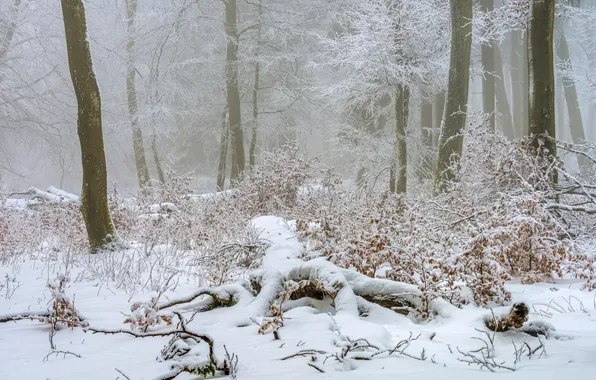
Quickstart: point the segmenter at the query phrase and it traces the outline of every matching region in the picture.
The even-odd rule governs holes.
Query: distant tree
[[[514,30],[511,34],[511,73],[512,105],[512,112],[515,132],[517,137],[528,135],[528,106],[529,102],[528,97],[528,85],[527,42],[527,38],[524,32],[520,30]]]
[[[77,127],[82,156],[83,176],[83,183],[81,197],[81,209],[86,226],[91,251],[95,253],[114,240],[114,231],[109,212],[107,198],[107,174],[102,131],[101,99],[91,59],[83,0],[61,0],[70,73],[78,105],[78,118]]]
[[[411,157],[415,151],[408,142],[420,133],[412,133],[410,110],[422,93],[431,94],[443,85],[443,74],[447,68],[448,42],[445,33],[449,21],[446,15],[447,3],[430,0],[407,2],[396,0],[345,0],[336,21],[338,25],[332,36],[325,39],[324,52],[327,64],[334,72],[333,81],[326,83],[323,91],[326,97],[341,112],[350,117],[350,128],[345,128],[340,132],[346,147],[354,150],[349,153],[362,156],[358,163],[358,181],[361,186],[365,175],[376,179],[389,168],[389,190],[400,194],[407,191],[408,171],[413,167]],[[391,127],[389,136],[377,128],[391,120],[385,124]],[[367,170],[376,169],[378,174],[366,174]],[[367,164],[377,168],[366,168]]]
[[[488,116],[487,125],[490,129],[494,130],[496,126],[495,119],[495,51],[492,39],[481,45],[481,52],[482,64],[484,68],[482,83],[482,92],[483,110]],[[482,12],[491,12],[494,8],[494,0],[482,0],[481,6]]]
[[[16,14],[19,9],[21,4],[21,0],[13,0],[12,6],[12,10],[13,14],[9,15],[13,17],[12,20],[5,20],[0,17],[0,25],[4,26],[0,30],[0,61],[4,58],[8,51],[13,39],[16,26]]]
[[[451,42],[450,65],[446,105],[438,149],[438,155],[435,172],[435,193],[444,191],[447,183],[455,178],[455,174],[453,170],[453,164],[457,164],[461,158],[463,143],[463,132],[465,128],[467,107],[472,38],[472,0],[450,0],[451,28]]]
[[[125,0],[127,24],[127,31],[128,39],[126,45],[127,74],[126,79],[126,83],[128,110],[132,129],[132,135],[134,154],[138,181],[140,186],[143,187],[147,185],[150,179],[145,152],[142,129],[139,123],[138,111],[137,94],[135,82],[136,75],[135,62],[135,22],[137,10],[138,0]]]
[[[239,180],[245,169],[245,160],[244,141],[241,117],[241,111],[240,92],[238,80],[238,44],[239,40],[237,22],[237,4],[236,0],[224,0],[225,10],[225,27],[227,40],[226,49],[226,85],[231,147],[232,152],[230,181],[232,185]]]
[[[584,126],[575,81],[572,74],[573,70],[568,43],[565,34],[564,30],[561,30],[559,38],[557,42],[557,49],[556,54],[559,61],[559,65],[562,70],[561,77],[565,100],[569,117],[569,125],[572,138],[574,143],[582,144],[586,139],[585,135]],[[587,162],[583,155],[578,155],[578,162],[580,166],[584,166]]]

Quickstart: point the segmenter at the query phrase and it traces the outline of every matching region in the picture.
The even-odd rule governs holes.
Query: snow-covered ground
[[[256,300],[197,314],[188,326],[194,331],[207,333],[215,340],[215,354],[221,358],[224,354],[224,346],[239,357],[238,380],[280,379],[454,379],[504,378],[509,379],[592,379],[596,373],[596,311],[594,293],[580,291],[577,284],[564,282],[556,284],[508,284],[514,300],[528,302],[531,310],[530,320],[550,323],[557,331],[547,339],[541,338],[545,348],[529,358],[526,353],[516,365],[515,348],[523,347],[523,340],[533,349],[540,345],[539,339],[520,332],[496,333],[494,357],[497,362],[517,370],[498,369],[495,374],[460,361],[464,356],[457,351],[468,352],[481,348],[485,329],[482,319],[491,312],[471,306],[461,309],[449,308],[431,321],[416,323],[404,316],[387,310],[376,310],[365,317],[356,318],[324,308],[316,309],[310,306],[297,307],[285,313],[285,324],[279,331],[281,339],[275,340],[273,334],[259,335],[257,325],[241,323]],[[0,324],[0,379],[150,379],[169,370],[169,363],[156,360],[167,341],[166,337],[137,338],[126,335],[106,335],[84,332],[82,328],[61,329],[53,339],[57,349],[79,355],[50,354],[49,325],[36,321],[22,320]],[[47,309],[50,296],[46,284],[68,269],[72,280],[66,291],[78,310],[88,321],[91,327],[105,329],[129,329],[124,321],[133,301],[148,301],[156,292],[127,291],[107,283],[77,279],[82,267],[65,268],[60,263],[65,262],[41,254],[37,257],[19,261],[0,268],[3,284],[0,294],[0,315]],[[265,217],[254,221],[272,243],[264,259],[264,267],[274,267],[281,271],[300,255],[301,246],[282,220],[272,217]],[[307,349],[339,354],[347,338],[365,338],[381,349],[390,349],[411,334],[418,337],[403,353],[420,358],[423,349],[426,360],[420,361],[399,353],[379,355],[371,360],[357,360],[349,356],[341,363],[332,358],[324,361],[325,354],[320,354],[314,363],[310,356],[281,359]],[[182,278],[175,291],[164,294],[163,299],[183,296],[196,290],[197,282],[191,275]],[[113,265],[118,265],[117,257],[131,252],[114,253]],[[507,311],[508,307],[494,308],[495,315]],[[192,379],[191,375],[180,375],[178,379]],[[189,318],[193,313],[185,310],[184,315]]]

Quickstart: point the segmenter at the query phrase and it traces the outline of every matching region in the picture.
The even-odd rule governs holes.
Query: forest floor
[[[467,306],[462,309],[450,309],[442,315],[421,323],[397,313],[372,313],[357,320],[333,316],[333,310],[324,307],[300,306],[286,312],[276,341],[273,334],[259,335],[255,324],[238,327],[243,305],[217,309],[197,314],[188,325],[194,331],[207,333],[214,339],[216,356],[224,357],[224,346],[239,357],[237,378],[241,380],[284,379],[398,379],[475,379],[493,377],[497,379],[590,379],[596,372],[596,311],[594,294],[579,290],[579,284],[567,281],[545,284],[523,285],[514,281],[506,286],[513,296],[513,302],[524,301],[530,306],[530,320],[546,322],[557,330],[547,338],[538,338],[519,332],[495,333],[493,356],[497,362],[516,370],[496,368],[496,374],[461,361],[466,353],[482,348],[486,339],[483,317],[490,315],[490,310]],[[79,327],[60,329],[53,338],[56,349],[67,353],[51,353],[49,338],[50,325],[37,321],[21,320],[0,324],[0,379],[52,379],[152,379],[168,370],[170,363],[156,360],[169,338],[157,337],[138,339],[132,336],[94,334]],[[0,267],[3,285],[0,295],[0,315],[48,309],[51,297],[47,284],[65,269],[54,259],[41,255]],[[69,268],[71,281],[65,291],[92,328],[107,329],[129,329],[124,321],[134,301],[148,301],[156,292],[131,292],[107,283],[83,280],[76,275],[82,268]],[[380,349],[390,349],[411,335],[417,338],[401,354],[375,356],[372,360],[357,360],[357,356],[344,358],[341,362],[332,357],[325,361],[323,357],[342,351],[337,343],[349,338],[365,338]],[[179,283],[175,291],[169,291],[161,296],[165,299],[191,294],[198,286],[190,275]],[[281,359],[307,349],[325,351],[314,362],[309,356],[299,356],[285,360]],[[531,356],[526,353],[516,360],[515,350],[526,345],[532,349],[545,345]],[[278,251],[295,250],[296,246],[274,241],[271,250],[278,243]],[[494,314],[506,312],[509,307],[495,307]],[[191,379],[196,377],[183,374],[176,379]],[[110,255],[130,255],[129,250]],[[294,256],[299,252],[286,252],[288,256]],[[193,312],[185,311],[183,315],[190,317]]]

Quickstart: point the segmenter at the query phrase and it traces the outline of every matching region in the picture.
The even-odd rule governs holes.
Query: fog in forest
[[[505,380],[594,379],[596,342],[596,0],[0,0],[0,379],[192,379],[269,380],[337,379],[477,380],[488,371]]]
[[[410,92],[406,131],[411,169],[436,152],[449,69],[449,1],[401,1],[397,37],[394,32],[387,1],[308,1],[237,0],[236,5],[237,21],[232,42],[237,47],[237,60],[227,64],[226,11],[223,1],[91,0],[85,2],[89,42],[102,103],[103,130],[109,185],[133,195],[139,185],[134,149],[140,150],[152,183],[159,181],[156,158],[165,176],[192,176],[194,191],[206,192],[215,190],[224,129],[229,127],[226,64],[236,65],[238,80],[239,108],[246,166],[252,161],[258,166],[261,154],[287,144],[295,144],[309,157],[319,157],[321,164],[337,168],[345,179],[355,180],[363,167],[376,173],[392,163],[393,152],[396,87],[406,83]],[[76,130],[77,107],[68,68],[62,14],[58,1],[4,0],[0,6],[0,170],[4,192],[55,186],[78,194],[81,184],[81,156]],[[494,15],[494,19],[474,19],[468,104],[468,115],[484,111],[491,113],[497,130],[510,138],[522,137],[527,121],[527,84],[526,33],[514,22],[516,15]],[[594,81],[596,52],[594,18],[596,3],[590,1],[570,1],[568,15],[555,20],[556,132],[559,139],[572,142],[575,136],[595,139]],[[483,81],[493,82],[489,110],[483,104]],[[494,0],[495,10],[517,2]],[[477,1],[473,10],[479,15],[484,5]],[[387,183],[386,174],[378,180]]]

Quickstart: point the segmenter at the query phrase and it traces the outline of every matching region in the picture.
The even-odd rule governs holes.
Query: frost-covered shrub
[[[302,155],[297,147],[286,146],[271,153],[267,152],[263,153],[260,163],[250,172],[245,175],[243,179],[234,189],[229,200],[245,213],[252,216],[271,214],[279,214],[298,205],[300,188],[312,177],[312,167],[313,161],[307,159]]]
[[[484,128],[472,129],[465,136],[466,143],[457,182],[452,183],[448,192],[431,198],[425,189],[409,191],[408,195],[372,194],[344,191],[310,192],[308,203],[316,205],[297,211],[296,230],[308,249],[305,257],[326,256],[337,265],[356,270],[371,277],[382,277],[416,285],[422,292],[425,305],[420,312],[423,317],[430,302],[439,296],[458,306],[470,302],[481,305],[500,304],[509,301],[511,296],[505,288],[505,283],[515,276],[525,283],[544,281],[563,277],[573,267],[579,277],[590,281],[593,271],[591,263],[574,258],[575,247],[567,232],[568,224],[552,207],[558,190],[551,183],[549,170],[557,170],[562,163],[558,162],[546,169],[544,160],[530,153],[526,141],[510,141]]]

